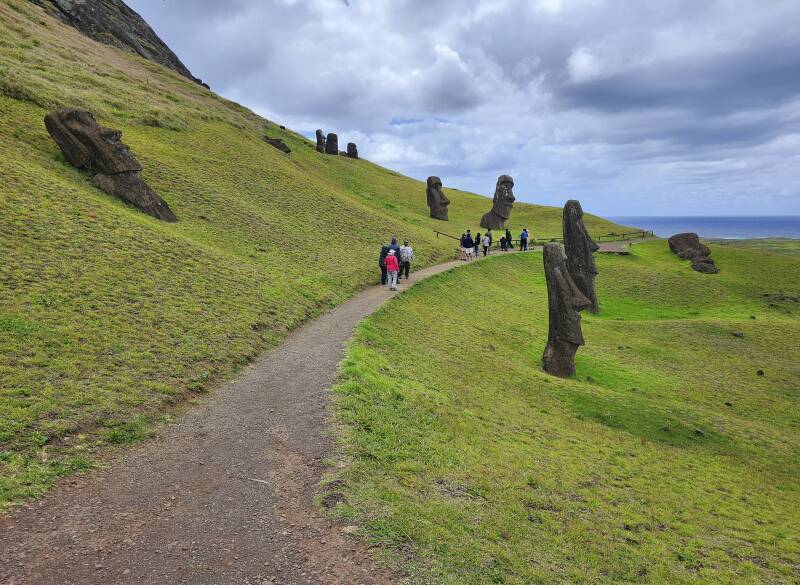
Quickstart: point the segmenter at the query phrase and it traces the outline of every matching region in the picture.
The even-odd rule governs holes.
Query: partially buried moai
[[[575,375],[575,355],[579,347],[585,343],[582,333],[580,312],[590,306],[590,301],[582,292],[572,278],[567,266],[567,259],[562,245],[558,243],[549,243],[544,246],[543,260],[548,293],[549,325],[547,344],[543,356],[543,368],[549,374],[564,378]]]
[[[338,143],[338,135],[334,133],[329,133],[327,136],[325,146],[325,152],[328,154],[337,155],[339,154]]]
[[[583,294],[590,301],[589,310],[593,313],[597,313],[599,309],[594,283],[597,271],[593,253],[598,250],[598,245],[590,238],[583,221],[583,211],[580,203],[576,200],[568,200],[564,207],[563,214],[563,236],[568,268],[573,280]]]
[[[45,125],[49,133],[60,148],[68,162],[79,169],[94,173],[93,182],[99,188],[150,215],[161,220],[173,222],[178,219],[164,200],[153,191],[141,177],[142,166],[131,152],[127,145],[121,142],[121,131],[100,126],[90,112],[76,109],[61,109],[45,115]]]
[[[326,139],[324,134],[321,129],[316,129],[316,150],[321,153],[325,153],[326,149]]]
[[[509,219],[515,199],[513,193],[514,182],[511,176],[503,175],[498,178],[494,196],[492,209],[481,218],[480,226],[487,229],[500,229],[504,227],[505,221]]]
[[[347,156],[353,159],[357,159],[359,158],[357,146],[355,143],[351,142],[347,144]]]
[[[430,217],[448,222],[448,206],[450,203],[449,199],[445,196],[442,190],[442,182],[440,177],[432,176],[427,179],[427,187],[426,191],[427,199],[427,203],[430,209]]]

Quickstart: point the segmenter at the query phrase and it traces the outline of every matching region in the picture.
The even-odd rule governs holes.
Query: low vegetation
[[[800,392],[800,265],[797,258],[712,245],[720,275],[698,274],[669,252],[665,241],[635,245],[632,256],[598,256],[601,314],[583,317],[586,345],[577,356],[578,377],[561,381],[540,370],[547,333],[546,290],[539,252],[492,259],[433,277],[395,299],[361,325],[343,366],[335,397],[343,471],[332,479],[322,496],[337,516],[359,526],[368,540],[391,553],[391,562],[416,582],[448,584],[617,583],[796,583],[800,577]]]
[[[444,225],[428,218],[423,184],[365,161],[316,154],[312,143],[154,63],[92,41],[50,17],[27,0],[0,0],[0,283],[0,508],[43,493],[57,477],[93,465],[108,447],[146,437],[152,422],[168,418],[171,407],[210,389],[304,320],[332,307],[375,279],[378,247],[392,232],[414,241],[420,266],[452,258],[453,241],[433,236],[433,228],[456,232],[474,225],[491,204],[486,198],[450,190],[452,222]],[[55,107],[89,108],[103,125],[119,129],[144,167],[144,178],[168,202],[181,221],[169,225],[146,216],[93,188],[88,177],[69,166],[43,126],[43,115]],[[558,235],[558,209],[521,204],[515,208],[512,228],[527,224],[541,235]],[[293,151],[288,157],[263,141],[265,135],[283,140]],[[588,221],[597,231],[620,231],[620,227],[596,217]]]

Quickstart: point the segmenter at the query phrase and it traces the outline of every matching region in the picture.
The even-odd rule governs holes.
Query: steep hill
[[[301,322],[333,306],[376,279],[378,245],[394,232],[413,241],[421,266],[453,257],[453,241],[433,236],[433,228],[457,233],[475,224],[491,204],[485,197],[449,190],[451,222],[444,224],[428,217],[423,184],[363,160],[320,155],[306,138],[271,123],[160,65],[90,39],[25,0],[1,0],[0,5],[0,281],[0,503],[40,494],[55,477],[90,465],[99,447],[138,440],[167,407],[208,389],[278,341]],[[93,188],[88,176],[70,167],[45,130],[42,117],[53,108],[70,106],[92,110],[103,125],[119,129],[144,167],[144,177],[175,211],[181,221],[171,225],[153,219]],[[510,226],[516,231],[525,223],[541,235],[558,235],[559,209],[517,204]],[[591,216],[586,223],[597,234],[622,228]],[[284,140],[293,151],[288,156],[265,143],[264,135]]]

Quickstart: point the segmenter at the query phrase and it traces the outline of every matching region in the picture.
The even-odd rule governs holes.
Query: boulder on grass
[[[712,259],[708,258],[710,254],[710,249],[705,245],[701,243],[696,233],[682,233],[671,236],[668,240],[670,250],[681,258],[686,260],[690,260],[692,269],[699,272],[707,274],[717,274],[719,270]]]

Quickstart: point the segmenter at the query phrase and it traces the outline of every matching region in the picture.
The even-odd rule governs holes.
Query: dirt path
[[[316,513],[312,500],[331,448],[326,434],[327,389],[335,382],[337,367],[344,354],[344,346],[358,322],[394,295],[383,287],[371,287],[329,313],[301,327],[232,382],[218,389],[209,401],[162,430],[158,438],[132,450],[105,470],[66,482],[36,504],[0,520],[0,581],[3,585],[147,583],[152,584],[379,584],[395,582],[391,576],[375,568],[365,546]],[[461,264],[453,261],[415,273],[410,283]]]

